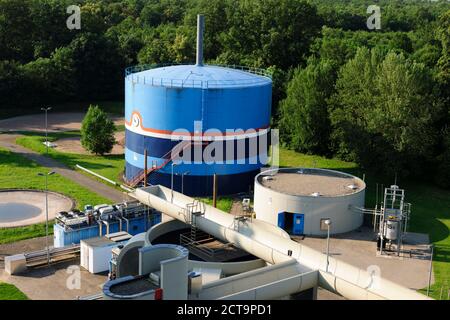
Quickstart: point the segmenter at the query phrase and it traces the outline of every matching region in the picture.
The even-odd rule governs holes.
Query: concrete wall
[[[255,295],[259,299],[274,299],[279,298],[317,286],[318,282],[317,272],[302,268],[294,259],[292,259],[284,262],[233,276],[224,278],[204,285],[201,292],[190,298],[197,299],[217,299],[221,298],[244,299],[255,299]],[[301,281],[305,274],[308,274],[305,281]]]
[[[355,212],[351,207],[364,207],[365,195],[365,184],[361,181],[364,187],[361,191],[352,194],[333,197],[322,196],[318,197],[310,196],[298,196],[281,193],[265,187],[258,180],[261,176],[255,177],[254,198],[254,210],[256,214],[256,219],[265,221],[278,226],[278,214],[282,212],[299,213],[304,214],[304,235],[320,235],[325,236],[328,231],[320,229],[320,225],[321,219],[331,219],[332,225],[330,230],[331,234],[336,234],[348,232],[358,228],[363,224],[363,214]]]

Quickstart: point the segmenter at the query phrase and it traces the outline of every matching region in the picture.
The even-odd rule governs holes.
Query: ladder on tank
[[[197,239],[198,234],[199,230],[197,226],[196,219],[199,216],[203,216],[205,213],[205,205],[202,201],[198,200],[194,200],[193,202],[186,205],[186,212],[185,219],[186,223],[190,225],[190,237],[192,242],[196,241]]]

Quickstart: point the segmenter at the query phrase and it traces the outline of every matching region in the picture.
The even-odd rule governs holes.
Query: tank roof
[[[272,81],[268,73],[261,69],[233,66],[234,68],[224,66],[206,65],[201,66],[195,65],[170,65],[161,67],[143,66],[138,66],[126,69],[127,77],[131,77],[132,81],[135,82],[158,86],[167,86],[193,88],[230,88],[269,85]]]
[[[305,196],[318,197],[322,196],[331,197],[341,196],[356,193],[365,189],[365,182],[353,175],[331,170],[298,168],[296,169],[281,169],[274,174],[269,171],[259,174],[256,178],[259,183],[265,187],[278,192],[298,196]]]

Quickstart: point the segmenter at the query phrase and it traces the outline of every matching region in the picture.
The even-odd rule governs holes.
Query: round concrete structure
[[[279,226],[291,234],[298,235],[310,235],[323,236],[327,234],[327,226],[324,221],[331,219],[330,234],[336,234],[348,232],[360,227],[363,222],[363,214],[358,212],[357,208],[364,208],[366,182],[356,177],[346,173],[331,170],[302,168],[289,168],[269,170],[261,173],[255,177],[254,198],[254,207],[256,218]]]
[[[44,222],[46,219],[45,200],[45,192],[26,190],[6,190],[4,191],[0,191],[0,228],[24,226]],[[68,211],[72,209],[74,205],[73,201],[69,198],[59,194],[50,192],[48,194],[48,207],[49,219],[53,219],[58,212],[63,211]]]

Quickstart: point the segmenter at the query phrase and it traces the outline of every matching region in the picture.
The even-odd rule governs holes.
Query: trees
[[[401,54],[389,52],[384,58],[377,49],[370,50],[363,48],[358,50],[355,58],[351,60],[342,68],[336,83],[336,93],[332,99],[332,106],[331,119],[333,130],[334,150],[342,156],[358,162],[368,168],[375,168],[387,173],[407,174],[413,172],[418,173],[425,162],[430,160],[436,141],[436,132],[433,125],[440,110],[441,105],[434,96],[434,84],[430,74],[422,64],[409,61]]]
[[[295,70],[294,75],[288,86],[286,99],[281,102],[280,107],[280,117],[279,126],[282,133],[281,140],[293,148],[298,151],[323,155],[328,153],[328,146],[330,129],[327,100],[333,91],[334,81],[334,72],[332,64],[328,61],[314,58],[310,58],[305,68],[300,68]]]
[[[30,9],[32,1],[28,0],[0,0],[0,60],[14,60],[22,62],[30,61],[33,57],[33,45],[32,32],[29,31],[37,27],[34,23],[34,20]]]
[[[93,153],[102,155],[111,151],[115,143],[115,139],[114,135],[115,127],[114,123],[110,120],[105,112],[100,109],[98,105],[90,105],[88,110],[82,123],[81,134],[81,145],[87,150]]]
[[[100,100],[121,98],[122,90],[118,89],[123,86],[123,70],[126,68],[124,62],[116,43],[102,34],[96,34],[95,33],[82,33],[75,37],[68,47],[72,59],[74,63],[74,77],[77,84],[76,92],[77,96],[85,100],[90,99]]]
[[[438,30],[437,31],[438,39],[440,40],[442,49],[442,53],[438,61],[438,73],[437,75],[443,89],[443,93],[446,99],[450,99],[450,10],[449,10],[440,17]]]
[[[221,42],[225,50],[219,55],[218,59],[226,63],[239,63],[251,61],[250,65],[265,67],[275,65],[283,69],[295,66],[305,61],[306,55],[310,44],[320,31],[321,19],[317,13],[316,8],[305,1],[297,0],[247,0],[232,3],[227,9],[228,29],[221,36]]]
[[[411,172],[413,163],[420,165],[426,163],[439,170],[438,176],[444,177],[442,162],[448,161],[448,145],[446,138],[450,124],[450,57],[450,13],[447,2],[378,0],[382,11],[382,30],[367,30],[367,0],[180,0],[81,0],[82,30],[69,30],[66,26],[68,0],[0,0],[0,106],[18,106],[22,110],[32,112],[42,103],[77,102],[123,99],[124,68],[140,63],[192,63],[195,59],[195,42],[196,16],[200,13],[205,15],[204,57],[207,64],[237,64],[268,69],[272,74],[272,125],[280,125],[282,141],[296,150],[337,156],[356,161],[368,168],[384,169],[386,163],[399,163]]]

